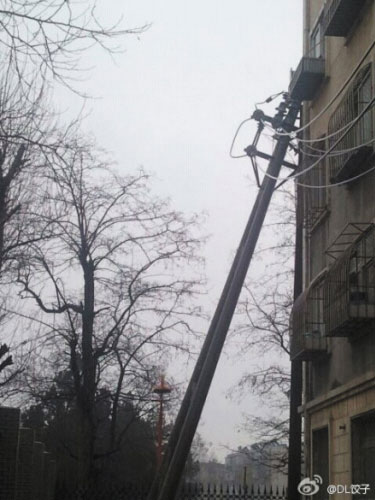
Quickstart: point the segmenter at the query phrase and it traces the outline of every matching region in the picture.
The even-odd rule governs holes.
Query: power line
[[[343,149],[336,152],[332,152],[327,156],[331,157],[334,157],[339,156],[350,153],[357,150],[361,148],[372,144],[375,142],[375,137],[367,142],[359,144],[358,145],[351,148]],[[321,158],[321,154],[317,154],[309,153],[305,151],[301,150],[301,153],[306,156],[315,157]],[[326,151],[309,147],[312,149],[317,152],[323,153]]]
[[[247,154],[237,155],[233,155],[233,147],[239,132],[243,125],[252,119],[252,118],[249,117],[242,121],[238,126],[232,141],[229,153],[230,157],[234,159],[242,158],[247,157]]]
[[[247,154],[237,155],[233,155],[233,148],[239,132],[243,125],[249,121],[253,119],[250,117],[245,119],[239,124],[233,137],[230,149],[229,154],[231,158],[236,159],[243,158],[248,156]],[[266,100],[255,103],[255,109],[258,109],[258,105],[269,103],[273,101],[276,98],[281,95],[286,95],[286,91],[282,91],[269,96]]]
[[[319,142],[323,140],[328,139],[335,136],[344,131],[352,125],[356,120],[356,118],[354,118],[354,119],[345,124],[344,126],[337,130],[333,132],[332,133],[319,138],[320,139],[304,139],[296,137],[294,139],[299,143],[308,143],[306,144]],[[272,130],[275,134],[276,135],[280,135],[277,131],[275,132],[271,125],[267,124],[265,124],[266,127]]]
[[[286,92],[285,91],[281,91],[281,92],[274,94],[270,96],[265,100],[260,102],[255,103],[255,108],[258,109],[258,105],[260,105],[269,103],[277,97],[281,95],[286,94]]]
[[[354,76],[360,68],[362,64],[375,45],[375,39],[369,46],[352,72],[345,81],[339,90],[324,108],[311,120],[308,123],[292,132],[280,132],[276,131],[277,136],[281,136],[286,135],[295,139],[297,134],[305,130],[322,116],[334,103],[343,92]],[[241,122],[237,129],[230,148],[230,156],[235,159],[242,158],[248,155],[233,155],[233,147],[236,139],[241,128],[246,122],[251,120],[251,118],[247,118]],[[275,98],[284,92],[280,92],[271,96],[264,101],[255,104],[256,110],[258,105],[270,102]],[[334,135],[350,126],[352,122],[350,122],[340,130],[332,134]],[[301,142],[316,142],[316,141],[304,139],[296,139]]]
[[[302,183],[298,181],[295,183],[299,186],[307,188],[318,189],[326,189],[347,184],[354,181],[375,170],[375,165],[364,172],[361,173],[355,176],[343,181],[324,185],[311,185]]]
[[[281,179],[279,178],[275,180],[281,180],[281,181],[293,179],[299,177],[304,174],[311,170],[330,154],[346,136],[355,125],[363,116],[373,104],[375,101],[375,95],[351,124],[350,126],[332,146],[315,162],[311,165],[305,169],[285,178]],[[269,175],[264,170],[260,169],[265,175]],[[356,146],[358,147],[353,148],[353,151],[359,149],[360,146]]]
[[[357,122],[358,116],[336,131],[322,137],[318,139],[305,139],[295,138],[297,142],[297,148],[300,143],[306,143],[306,146],[315,151],[324,154],[326,150],[322,150],[309,145],[311,143],[315,143],[320,142],[335,136],[351,127],[351,126]],[[233,148],[238,135],[240,130],[244,124],[251,120],[253,118],[247,118],[238,125],[232,141],[230,149],[229,154],[231,158],[236,159],[244,158],[248,156],[247,154],[237,155],[233,155]],[[356,148],[352,148],[330,153],[328,156],[339,156],[346,153],[350,152],[360,147],[365,146],[372,143],[374,141],[370,141],[367,143],[361,144]],[[273,135],[269,135],[263,134],[269,138],[274,138],[274,129],[270,125],[265,122],[262,122],[266,128],[272,130]],[[307,156],[313,157],[320,158],[320,155],[315,155],[302,150],[302,153]],[[260,104],[271,101],[267,100],[272,97],[280,95],[281,93],[274,95],[262,102],[256,104]]]

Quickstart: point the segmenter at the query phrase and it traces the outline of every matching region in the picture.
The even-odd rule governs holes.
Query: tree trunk
[[[81,397],[79,402],[81,418],[81,438],[79,458],[80,466],[80,480],[83,487],[90,487],[94,480],[94,458],[95,436],[95,363],[93,349],[94,306],[95,289],[94,280],[94,268],[92,262],[86,259],[82,263],[84,274],[84,302],[82,316],[82,378]]]

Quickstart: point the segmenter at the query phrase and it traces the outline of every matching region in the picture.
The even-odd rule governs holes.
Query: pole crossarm
[[[257,148],[252,145],[247,146],[244,150],[246,153],[250,158],[256,156],[265,159],[269,161],[272,159],[272,156],[266,153],[261,152],[256,149]],[[290,162],[284,160],[281,165],[284,166],[293,170],[296,170],[297,167],[298,166]]]

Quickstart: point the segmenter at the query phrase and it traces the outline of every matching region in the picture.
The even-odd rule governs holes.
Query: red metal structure
[[[153,392],[154,393],[159,396],[159,408],[157,430],[157,449],[156,447],[157,455],[157,469],[159,469],[161,465],[163,456],[163,440],[164,418],[164,396],[170,393],[172,389],[165,381],[164,375],[161,375],[160,380],[160,384],[154,387]]]

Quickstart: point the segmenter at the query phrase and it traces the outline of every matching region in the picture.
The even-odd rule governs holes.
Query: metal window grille
[[[325,273],[321,273],[315,280],[297,299],[293,307],[292,314],[291,349],[291,359],[309,360],[326,352],[327,345],[325,335],[325,327],[323,311],[324,285],[324,279]]]
[[[371,64],[367,64],[360,71],[341,102],[331,117],[328,126],[328,133],[329,135],[341,129],[356,118],[370,101],[372,96]],[[366,146],[362,146],[361,150],[330,156],[329,161],[330,178],[333,182],[342,180],[363,171],[365,161],[373,150],[373,145]],[[355,148],[368,142],[373,138],[374,126],[374,115],[372,107],[348,133],[339,144],[334,152]],[[339,135],[329,138],[329,146],[331,146],[337,141]],[[348,171],[354,168],[354,172]]]
[[[324,291],[324,317],[328,336],[349,336],[359,331],[365,333],[374,326],[375,322],[375,225],[372,224],[368,230],[348,248],[341,258],[336,261],[329,271]]]
[[[316,189],[304,188],[304,201],[305,199],[304,217],[305,227],[310,231],[319,220],[326,211],[328,206],[328,190],[324,188],[320,189]],[[324,186],[328,183],[328,180],[326,160],[322,160],[318,165],[307,172],[303,177],[303,184],[317,186],[319,185]],[[326,140],[324,137],[317,140],[311,147],[306,149],[306,153],[310,153],[314,156],[305,156],[304,166],[307,167],[317,161],[317,155],[323,154],[326,149]]]

